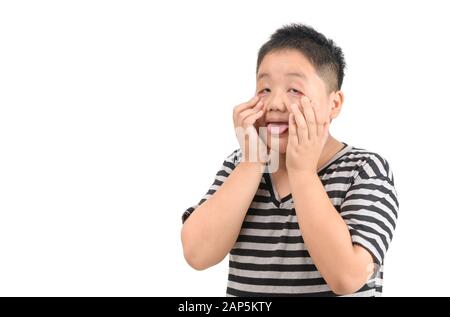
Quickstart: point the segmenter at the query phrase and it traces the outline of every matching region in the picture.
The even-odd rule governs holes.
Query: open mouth
[[[267,129],[270,134],[275,135],[281,135],[287,132],[289,126],[287,122],[271,122],[267,124]]]

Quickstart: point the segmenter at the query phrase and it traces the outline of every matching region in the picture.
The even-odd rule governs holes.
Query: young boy
[[[235,128],[246,133],[237,133],[240,147],[226,158],[211,187],[200,202],[184,211],[181,237],[186,260],[194,269],[203,270],[218,263],[230,253],[227,296],[333,296],[338,295],[371,296],[382,295],[383,261],[395,228],[399,206],[392,172],[386,160],[378,154],[338,141],[328,131],[330,122],[339,115],[344,99],[341,89],[345,65],[343,53],[335,43],[313,29],[304,25],[294,24],[278,29],[261,48],[258,55],[256,94],[251,100],[235,107],[233,114]],[[255,140],[254,135],[258,137],[257,144],[266,148],[258,155],[251,155]],[[260,128],[265,128],[268,134],[263,138]]]

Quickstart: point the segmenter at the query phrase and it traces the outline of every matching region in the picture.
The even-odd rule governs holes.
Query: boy
[[[382,292],[383,261],[396,225],[398,209],[398,203],[392,171],[384,158],[377,154],[339,141],[328,133],[329,122],[339,115],[344,99],[341,89],[345,65],[343,53],[335,43],[313,29],[298,23],[278,29],[261,48],[258,55],[256,93],[253,99],[234,108],[233,116],[240,147],[226,158],[211,187],[201,201],[184,212],[181,237],[186,260],[193,268],[201,270],[217,264],[230,253],[227,296],[333,296],[337,295],[378,296]],[[254,156],[255,135],[258,147],[266,149]],[[267,135],[259,131],[261,127],[266,129]]]

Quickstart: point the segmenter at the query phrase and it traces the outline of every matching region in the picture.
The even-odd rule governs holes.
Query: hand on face
[[[242,161],[263,163],[267,161],[267,148],[266,146],[259,136],[255,126],[256,121],[263,116],[265,111],[263,108],[264,103],[257,95],[247,102],[241,104],[235,107],[233,111],[233,118],[236,135],[243,155]]]
[[[288,141],[286,153],[286,165],[288,172],[299,171],[317,172],[317,165],[324,146],[328,137],[328,130],[330,122],[330,118],[325,114],[321,112],[317,104],[313,102],[307,97],[303,96],[299,103],[295,103],[288,105],[289,117],[289,128]],[[235,107],[233,113],[233,119],[236,133],[243,155],[243,161],[266,162],[268,161],[266,141],[263,141],[258,134],[258,130],[266,110],[263,102],[260,97],[254,96],[252,99]]]
[[[299,105],[295,103],[290,105],[289,124],[289,135],[286,153],[286,165],[288,172],[303,171],[317,173],[317,165],[323,149],[328,137],[330,118],[321,112],[317,104],[313,102],[307,97],[303,96]]]

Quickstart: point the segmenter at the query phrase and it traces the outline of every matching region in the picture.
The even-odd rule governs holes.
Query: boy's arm
[[[361,246],[353,244],[347,225],[332,204],[319,178],[316,173],[299,171],[289,173],[289,179],[297,217],[305,244],[316,266],[332,290],[337,294],[351,294],[360,289],[368,280],[373,273],[374,266],[371,254]]]
[[[320,118],[308,99],[302,99],[303,114],[297,105],[292,105],[289,120],[289,136],[286,163],[290,185],[297,217],[305,244],[314,263],[334,293],[341,294],[348,294],[353,293],[362,287],[373,273],[374,266],[371,254],[361,246],[353,244],[347,225],[331,202],[317,174],[317,165],[325,143],[328,137],[329,119],[317,122]]]
[[[181,236],[185,258],[192,267],[199,270],[205,269],[218,263],[228,254],[234,245],[238,236],[248,208],[251,203],[258,188],[262,174],[261,164],[252,162],[240,162],[219,189],[207,200],[196,209],[185,222],[182,229]]]
[[[198,207],[194,211],[184,223],[181,234],[184,255],[188,263],[195,269],[205,269],[218,263],[229,253],[236,241],[247,211],[259,186],[264,168],[264,160],[258,159],[250,163],[250,150],[254,148],[258,151],[264,146],[254,126],[255,122],[264,114],[263,104],[256,95],[249,101],[235,107],[233,111],[233,119],[236,132],[242,153],[242,160],[231,173],[217,191],[211,197]]]

